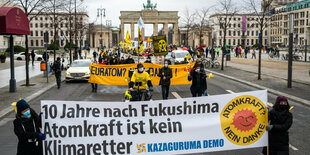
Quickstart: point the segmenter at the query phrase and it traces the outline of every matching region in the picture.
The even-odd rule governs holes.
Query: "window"
[[[43,23],[42,24],[41,22],[40,27],[43,28]]]
[[[35,36],[38,36],[38,31],[35,31]]]
[[[36,24],[35,22],[35,28],[39,27],[38,26],[37,22]]]
[[[252,31],[251,35],[254,36],[254,31]]]
[[[33,36],[33,31],[30,31],[31,34],[29,35]]]
[[[43,21],[43,19],[44,18],[40,17],[40,20]]]
[[[53,36],[53,31],[50,32],[51,36]]]
[[[30,28],[34,27],[33,26],[32,22],[31,24],[30,22]]]
[[[39,46],[39,42],[40,41],[36,40],[36,46]]]
[[[44,36],[43,31],[41,31],[41,36]]]
[[[45,24],[45,27],[48,28],[48,24]]]
[[[34,41],[32,40],[30,42],[32,47],[33,45],[34,47]]]
[[[41,46],[44,46],[44,43],[42,39],[41,42]]]

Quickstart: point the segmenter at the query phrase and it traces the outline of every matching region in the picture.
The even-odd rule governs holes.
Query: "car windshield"
[[[165,57],[166,59],[170,59],[171,57],[171,52],[169,52]]]
[[[89,61],[76,61],[78,62],[73,62],[72,65],[72,67],[90,67],[88,66],[92,63]]]
[[[185,52],[180,52],[182,53],[175,53],[176,58],[183,58],[189,53]]]

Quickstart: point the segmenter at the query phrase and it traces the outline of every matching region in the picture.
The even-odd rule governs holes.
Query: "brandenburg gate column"
[[[153,26],[153,36],[157,36],[158,34],[158,23],[154,23]]]
[[[132,41],[133,39],[134,41],[134,35],[135,33],[134,34],[135,30],[134,24],[136,23],[132,23],[130,24],[131,30],[131,35],[130,33],[131,37],[130,35]]]
[[[164,35],[166,35],[166,39],[168,43],[168,23],[164,23],[163,25]]]
[[[174,23],[173,26],[173,35],[172,44],[175,45],[178,41],[179,40],[178,37],[179,37],[178,30],[178,23]]]
[[[124,24],[125,23],[121,22],[120,27],[120,32],[119,43],[120,41],[124,42]]]

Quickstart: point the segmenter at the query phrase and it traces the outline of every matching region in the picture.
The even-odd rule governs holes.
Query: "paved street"
[[[40,108],[40,100],[61,100],[84,101],[122,101],[126,87],[116,86],[107,86],[99,85],[98,92],[96,93],[92,93],[90,84],[83,82],[79,82],[67,83],[63,82],[60,90],[54,87],[39,97],[30,102],[30,105],[38,112]],[[292,127],[290,130],[290,143],[292,146],[289,151],[293,155],[306,155],[310,150],[308,146],[310,137],[309,134],[305,134],[310,130],[310,120],[308,112],[310,108],[293,102],[289,102],[294,108],[292,112],[294,117],[294,122]],[[16,150],[17,140],[16,136],[14,135],[12,122],[16,114],[12,112],[0,120],[0,144],[1,154],[15,154]],[[215,78],[208,80],[208,89],[210,95],[225,94],[235,92],[240,92],[256,90],[257,89],[217,76]],[[190,97],[189,87],[187,84],[182,86],[172,86],[171,91],[169,95],[170,99],[177,98],[171,92],[175,92],[183,98]],[[220,155],[233,154],[237,155],[260,154],[261,148],[255,148],[257,149],[240,150],[211,153],[208,154]],[[154,92],[153,99],[157,100],[161,99],[160,87],[155,87]],[[268,98],[269,102],[274,103],[275,99],[275,95],[269,95]]]

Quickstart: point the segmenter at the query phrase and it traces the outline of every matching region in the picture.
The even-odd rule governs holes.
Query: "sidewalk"
[[[23,86],[21,85],[25,84],[25,80],[18,82],[17,83],[17,91],[14,93],[10,93],[9,90],[9,86],[6,86],[0,89],[0,95],[0,118],[4,115],[5,115],[10,111],[14,109],[14,107],[10,104],[17,101],[21,98],[24,99],[29,102],[30,101],[43,93],[49,89],[53,87],[56,87],[56,83],[55,76],[51,74],[49,76],[49,80],[48,84],[47,81],[46,77],[43,77],[43,74],[34,77],[30,79],[31,83],[36,85],[32,86]],[[63,71],[62,74],[62,79],[64,79],[65,71]]]
[[[9,81],[11,77],[11,73],[10,68],[8,68],[6,69],[0,70],[0,88],[2,88],[9,85]],[[25,66],[24,64],[23,66],[15,67],[15,76],[16,82],[18,82],[22,81],[26,79],[26,75]],[[43,73],[44,72],[40,71],[40,63],[36,62],[33,67],[31,63],[29,66],[29,78],[31,78],[37,76],[41,74],[43,75]],[[1,66],[4,65],[3,66],[7,65],[8,62],[5,63],[5,64],[1,64]],[[31,79],[30,82],[32,82]],[[3,68],[5,68],[4,66]]]
[[[242,80],[262,87],[267,88],[274,90],[280,94],[283,93],[306,100],[310,101],[310,75],[309,77],[310,63],[293,63],[293,77],[292,88],[287,88],[287,63],[283,62],[277,62],[265,60],[262,61],[262,70],[261,80],[257,80],[258,78],[257,70],[259,69],[255,65],[257,64],[257,60],[236,59],[232,59],[232,61],[227,63],[227,67],[224,67],[224,70],[216,69],[209,68],[210,71],[214,71],[214,73],[218,73],[233,77],[237,80]]]
[[[262,60],[261,73],[264,75],[266,75],[282,79],[287,80],[288,68],[288,63],[286,62],[280,61],[276,61]],[[295,82],[306,84],[310,85],[310,72],[309,74],[310,68],[310,63],[297,62],[293,62],[292,69],[292,80]],[[258,59],[232,59],[231,61],[227,63],[227,66],[233,68],[254,73],[258,73]]]

